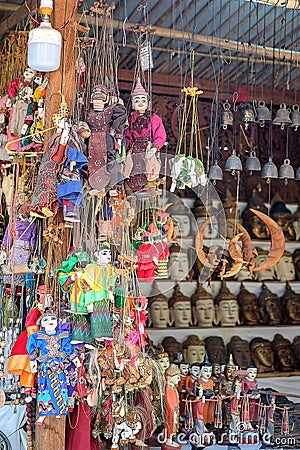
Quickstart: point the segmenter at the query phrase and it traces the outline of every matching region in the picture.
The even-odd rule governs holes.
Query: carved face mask
[[[236,300],[222,300],[217,307],[217,313],[218,319],[222,327],[225,326],[235,326],[235,324],[239,322],[239,309],[238,304]]]
[[[295,268],[293,262],[292,256],[284,255],[283,255],[281,259],[278,262],[275,267],[276,278],[282,282],[291,281],[295,279]]]
[[[172,217],[177,224],[176,230],[177,234],[183,236],[181,237],[185,237],[189,236],[190,232],[191,225],[190,224],[190,219],[188,215],[180,215],[172,214]]]
[[[195,324],[200,327],[205,328],[212,327],[215,320],[215,309],[213,299],[206,299],[204,300],[198,300],[193,308],[194,318]]]
[[[177,301],[171,309],[171,315],[174,321],[175,328],[176,327],[188,327],[192,322],[191,305],[190,301]]]
[[[195,362],[203,362],[205,357],[205,346],[199,345],[191,345],[186,349],[184,351],[185,359],[187,360],[190,365]]]
[[[152,323],[153,327],[160,328],[166,328],[169,324],[170,326],[170,314],[167,299],[165,302],[159,301],[154,301],[149,308],[150,313],[150,317],[149,317]]]

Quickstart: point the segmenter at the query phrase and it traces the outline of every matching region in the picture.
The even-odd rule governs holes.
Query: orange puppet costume
[[[30,365],[30,361],[26,347],[28,336],[33,333],[39,331],[39,326],[37,325],[37,321],[41,315],[40,309],[36,308],[31,309],[26,318],[25,326],[26,328],[19,336],[16,341],[12,349],[11,354],[8,361],[7,371],[12,374],[19,375],[20,377],[20,386],[29,387],[34,387],[34,378],[35,374],[31,372]]]

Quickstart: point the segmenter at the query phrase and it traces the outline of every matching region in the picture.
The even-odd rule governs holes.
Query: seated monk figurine
[[[287,324],[298,325],[300,324],[300,294],[293,291],[289,283],[287,281],[286,283],[286,290],[284,294],[281,298],[281,300],[286,317],[286,322]]]
[[[253,293],[248,291],[245,287],[243,283],[241,283],[241,288],[237,298],[239,303],[240,311],[240,319],[242,324],[246,326],[255,326],[259,325],[263,323],[260,313],[258,301],[257,296]]]
[[[295,364],[292,346],[289,340],[284,338],[281,334],[276,334],[272,342],[272,346],[274,351],[275,359],[275,369],[281,372],[293,372],[295,369]]]
[[[269,340],[259,337],[250,340],[250,346],[252,358],[253,361],[258,370],[258,373],[274,372],[274,354],[271,343]]]

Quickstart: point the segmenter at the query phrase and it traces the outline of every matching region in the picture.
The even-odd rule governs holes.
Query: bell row
[[[280,334],[276,334],[272,341],[261,337],[256,337],[248,341],[236,335],[232,337],[226,346],[221,336],[210,336],[202,340],[196,335],[190,335],[182,342],[177,341],[173,336],[167,336],[155,348],[155,358],[162,364],[166,364],[172,362],[179,364],[184,363],[190,366],[195,363],[201,363],[205,361],[223,366],[228,362],[231,354],[234,362],[240,369],[244,369],[254,364],[257,368],[259,373],[271,373],[275,371],[284,372],[292,372],[300,370],[300,336],[296,336],[292,342]],[[166,360],[161,361],[162,357]]]
[[[175,285],[173,295],[168,299],[158,288],[157,283],[153,284],[152,290],[148,298],[148,325],[155,328],[164,329],[169,327],[186,328],[193,326],[201,328],[210,328],[216,325],[223,327],[235,327],[236,325],[253,326],[267,325],[276,326],[285,324],[300,325],[300,293],[295,293],[287,281],[285,293],[280,298],[276,293],[271,291],[264,282],[261,287],[261,291],[258,297],[253,293],[247,290],[243,283],[237,296],[231,292],[223,280],[218,294],[214,299],[211,293],[204,289],[201,283],[197,283],[197,288],[191,296],[184,295],[181,291],[179,285]]]

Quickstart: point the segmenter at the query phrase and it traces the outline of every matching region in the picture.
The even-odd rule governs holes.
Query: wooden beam
[[[14,3],[6,2],[2,2],[1,0],[0,5],[0,11],[17,11],[21,6],[22,5]]]
[[[35,450],[65,450],[65,427],[66,419],[65,417],[57,418],[53,416],[48,416],[42,425],[36,425],[36,431]]]
[[[250,45],[246,42],[234,41],[212,36],[207,36],[200,34],[193,34],[193,42],[205,45],[209,47],[223,48],[241,54],[253,55],[256,59],[260,56],[263,58],[275,59],[277,61],[290,61],[292,65],[300,62],[300,52],[289,50],[262,46],[260,45]],[[187,42],[191,41],[192,37],[191,33],[189,32],[178,30],[171,28],[160,27],[154,25],[153,28],[155,35],[169,39],[175,39],[186,40]],[[116,20],[112,20],[112,27],[119,30],[133,30],[139,25],[131,22],[125,22]],[[78,15],[78,20],[84,20],[84,24],[95,24],[95,17],[87,16]],[[102,18],[97,18],[98,25],[101,26],[103,22]]]
[[[0,23],[0,36],[6,33],[10,30],[14,28],[18,24],[29,14],[28,7],[30,11],[34,10],[36,5],[36,0],[28,0],[27,3],[28,9],[24,4],[20,6],[19,7],[16,12],[12,14],[6,19]]]

